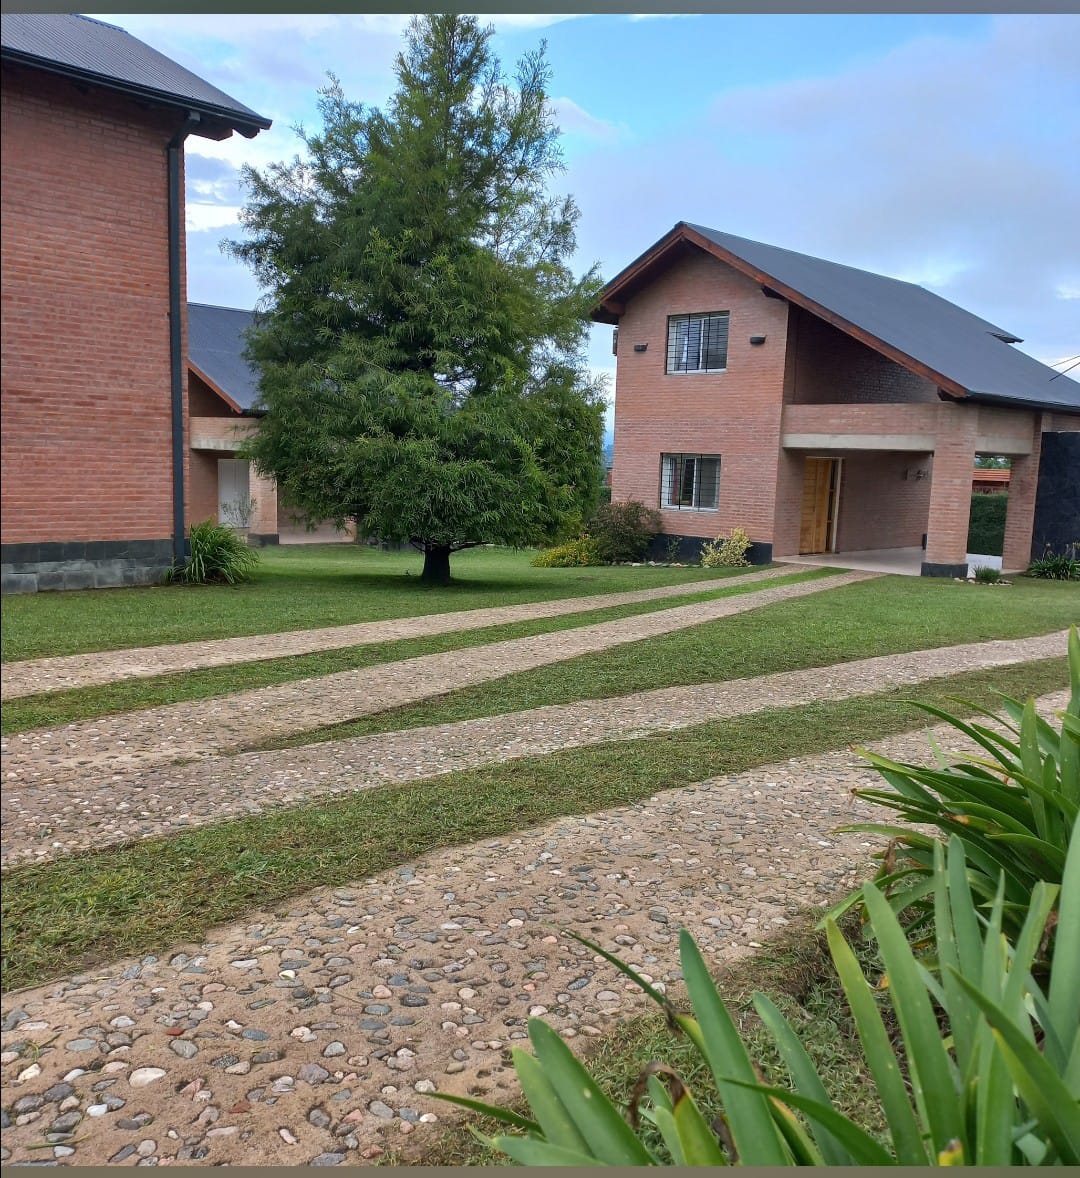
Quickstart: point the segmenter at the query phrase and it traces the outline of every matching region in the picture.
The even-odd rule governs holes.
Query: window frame
[[[667,321],[667,335],[665,359],[665,375],[708,375],[724,373],[728,370],[730,335],[730,311],[720,311],[685,313],[669,315]],[[686,324],[684,349],[688,354],[690,339],[690,324],[696,322],[702,325],[698,335],[698,360],[699,366],[705,359],[706,324],[713,319],[725,320],[723,366],[714,368],[706,367],[675,367],[679,341],[679,324]]]
[[[660,453],[660,473],[659,504],[661,510],[719,512],[719,498],[722,464],[722,456],[717,454]],[[715,500],[713,506],[701,506],[702,465],[705,460],[716,461]],[[676,493],[676,483],[680,484],[677,491],[681,498],[682,485],[685,480],[685,464],[688,459],[694,462],[693,486],[690,503],[665,501],[665,486],[670,500]],[[665,479],[665,470],[671,462],[671,479]]]

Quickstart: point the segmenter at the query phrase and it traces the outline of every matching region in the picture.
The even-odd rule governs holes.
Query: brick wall
[[[188,388],[189,412],[191,417],[234,417],[238,416],[221,397],[194,373],[188,370]]]
[[[837,536],[837,546],[839,551],[860,551],[870,549],[919,546],[927,529],[932,469],[932,454],[869,451],[845,454],[842,468]],[[925,478],[916,477],[919,471],[925,472]]]
[[[630,299],[619,325],[616,414],[612,493],[614,500],[637,499],[653,507],[659,507],[661,453],[719,454],[722,458],[718,511],[666,510],[662,514],[664,532],[673,535],[711,537],[738,525],[746,528],[756,543],[772,541],[775,483],[785,371],[788,304],[764,297],[758,285],[707,255],[694,251],[675,263],[655,281]],[[730,311],[727,370],[723,373],[666,375],[667,317],[673,314]],[[749,345],[751,335],[766,335],[765,345]],[[648,344],[647,352],[634,352],[634,344]]]
[[[3,535],[5,544],[163,539],[172,535],[166,144],[180,123],[178,116],[146,109],[120,97],[91,90],[83,93],[64,80],[6,65],[3,76],[2,241],[3,307]]]
[[[789,398],[792,402],[812,404],[858,402],[865,403],[934,402],[938,400],[936,386],[930,381],[913,373],[822,320],[799,308],[792,307],[789,341],[791,356],[791,377]]]

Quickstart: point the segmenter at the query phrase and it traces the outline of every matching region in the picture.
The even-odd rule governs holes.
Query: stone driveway
[[[612,948],[662,986],[679,987],[675,931],[684,923],[716,966],[750,952],[804,908],[834,900],[867,872],[872,844],[859,835],[834,835],[836,825],[870,814],[849,792],[876,779],[851,753],[844,751],[767,766],[659,795],[641,804],[559,821],[521,834],[442,851],[345,889],[322,889],[158,955],[115,962],[62,981],[11,994],[3,1002],[2,1067],[6,1097],[3,1160],[89,1164],[332,1164],[375,1158],[387,1148],[428,1139],[448,1110],[429,1096],[437,1089],[504,1101],[514,1090],[506,1049],[524,1036],[527,1017],[542,1014],[569,1040],[601,1034],[619,1017],[643,1008],[643,997],[611,967],[562,934],[569,927]],[[885,754],[908,759],[927,755],[927,735],[916,731],[875,744]],[[1047,708],[1064,705],[1063,694],[1042,701]]]
[[[801,570],[788,564],[771,569],[648,589],[498,607],[390,619],[323,628],[27,660],[4,664],[0,701],[44,692],[79,688],[123,680],[325,651],[568,615],[641,602],[674,598],[785,576]]]
[[[782,601],[796,599],[872,578],[875,574],[849,572],[666,609],[639,616],[352,670],[241,692],[214,699],[189,701],[12,735],[2,740],[4,786],[17,789],[26,785],[77,787],[89,782],[212,755],[346,721],[515,673],[714,621]]]
[[[164,765],[113,777],[88,775],[77,787],[25,784],[6,789],[0,802],[3,830],[2,863],[49,860],[77,850],[103,847],[253,813],[269,807],[296,804],[394,782],[418,780],[461,769],[612,740],[624,740],[763,710],[870,694],[960,672],[1064,655],[1068,637],[1064,631],[1039,637],[968,644],[865,659],[830,666],[717,683],[677,687],[447,724],[316,744],[307,747],[204,759],[184,766]]]

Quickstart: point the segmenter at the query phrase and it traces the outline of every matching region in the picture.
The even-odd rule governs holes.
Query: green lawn
[[[415,657],[528,636],[561,631],[762,589],[762,582],[741,583],[735,575],[730,586],[697,593],[545,619],[325,651],[312,654],[124,680],[98,686],[38,694],[11,700],[3,706],[0,729],[5,736],[26,730],[190,700],[206,698]],[[770,580],[767,585],[789,584],[830,575],[831,570],[813,569]]]
[[[1080,619],[1080,588],[1070,583],[1019,579],[1009,588],[970,585],[947,580],[890,576],[845,586],[803,599],[781,602],[747,613],[524,672],[346,723],[258,746],[272,748],[503,714],[535,707],[622,695],[665,687],[743,678],[953,644],[1038,635],[1064,628]]]
[[[453,584],[445,588],[425,587],[418,582],[423,558],[412,552],[386,553],[359,544],[271,547],[260,550],[261,562],[253,582],[238,586],[185,587],[180,585],[7,596],[2,601],[2,660],[10,660],[348,624],[366,621],[641,589],[713,579],[724,571],[696,568],[608,567],[542,570],[529,565],[533,552],[482,548],[465,551],[452,557]]]
[[[955,676],[898,693],[777,710],[737,719],[488,766],[205,826],[168,837],[67,857],[54,863],[13,868],[5,873],[2,892],[3,986],[11,989],[42,982],[118,956],[160,951],[173,944],[202,939],[208,930],[256,908],[274,907],[314,887],[345,885],[441,848],[524,830],[559,817],[628,804],[661,791],[778,760],[825,751],[910,728],[924,721],[901,701],[907,697],[943,704],[951,694],[989,705],[996,690],[1019,696],[1063,689],[1068,682],[1065,658]]]

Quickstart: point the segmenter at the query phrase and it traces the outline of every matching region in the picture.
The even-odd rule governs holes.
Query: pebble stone
[[[1032,638],[966,644],[741,680],[666,689],[410,730],[324,743],[301,748],[207,758],[191,763],[85,782],[58,807],[55,787],[25,784],[6,789],[0,801],[5,833],[3,862],[45,861],[71,851],[153,836],[275,806],[288,805],[395,782],[417,781],[446,772],[613,740],[638,739],[653,733],[775,708],[867,694],[954,673],[1061,655],[1066,650],[1066,634],[1062,632]],[[236,969],[254,970],[250,955],[235,957]],[[506,937],[514,931],[509,927],[487,934]],[[302,976],[304,968],[293,963],[286,970]],[[422,1009],[421,993],[409,1005]],[[732,600],[741,602],[758,595],[749,593]]]
[[[48,658],[6,663],[0,693],[3,701],[45,691],[68,690],[121,680],[351,647],[552,617],[653,600],[662,600],[728,587],[731,577],[691,581],[668,586],[508,606],[434,614],[299,631]]]
[[[420,1157],[448,1110],[432,1098],[432,1088],[504,1103],[517,1095],[507,1050],[525,1039],[529,1013],[538,1010],[572,1044],[581,1043],[646,1007],[646,997],[611,965],[562,932],[572,927],[607,947],[677,998],[682,993],[676,945],[651,942],[654,930],[687,924],[715,969],[748,956],[808,906],[831,903],[866,872],[876,840],[834,831],[874,812],[851,799],[850,788],[877,780],[854,754],[846,750],[761,767],[664,793],[637,803],[433,853],[408,865],[341,888],[323,888],[211,932],[204,944],[122,961],[12,995],[0,1015],[18,1007],[28,1016],[3,1037],[6,1113],[17,1100],[54,1093],[29,1123],[7,1125],[3,1139],[14,1163],[39,1161],[42,1132],[68,1111],[83,1115],[57,1144],[75,1150],[66,1163],[101,1164],[133,1145],[124,1163],[301,1164],[328,1153],[361,1163],[393,1150]],[[429,1006],[413,1010],[410,1023],[369,1033],[360,1025],[375,984],[393,991],[383,1004],[397,1011],[408,986],[428,986]],[[886,756],[930,759],[927,735],[916,731],[875,743]],[[199,1054],[185,1061],[166,1048],[197,1011]],[[305,993],[298,998],[279,976],[285,962],[304,960]],[[116,1017],[130,1018],[130,1046],[109,1049],[106,1041]],[[71,1054],[65,1044],[80,1037],[94,1041],[96,1054]],[[248,1067],[242,1075],[211,1062],[232,1056]],[[322,1051],[332,1041],[347,1051],[329,1061]],[[122,1072],[104,1074],[101,1060],[129,1065]],[[1046,710],[1065,705],[1061,692],[1041,702]],[[240,972],[230,962],[250,959],[257,965]],[[244,1038],[251,1028],[263,1030],[266,1041]],[[484,932],[502,935],[503,942],[485,945]],[[292,1033],[302,1026],[315,1037],[308,1042]],[[25,1075],[31,1050],[39,1071]]]
[[[198,761],[258,743],[346,721],[522,671],[728,617],[777,602],[800,598],[875,577],[866,573],[843,573],[660,610],[559,632],[503,641],[244,691],[209,700],[193,700],[11,735],[3,739],[5,799],[17,794],[20,804],[2,812],[5,829],[11,834],[10,822],[24,811],[34,793],[49,792],[54,813],[57,787],[65,784],[89,789],[95,780],[106,782],[114,800],[121,780],[183,761]],[[743,583],[790,574],[790,568],[744,575]],[[186,825],[191,817],[184,809],[173,815],[173,825]]]

